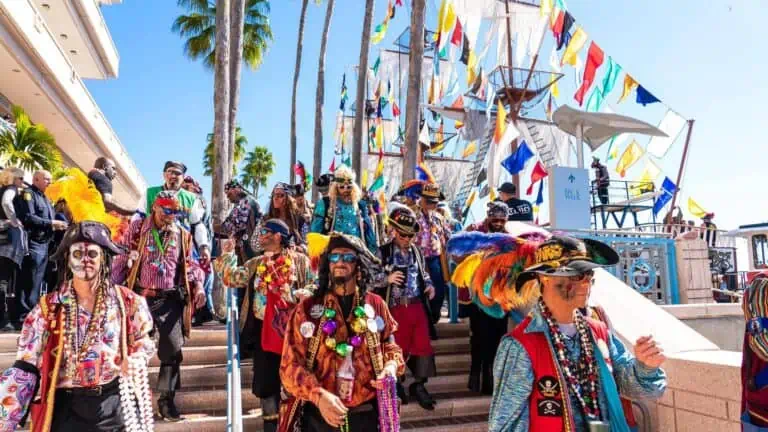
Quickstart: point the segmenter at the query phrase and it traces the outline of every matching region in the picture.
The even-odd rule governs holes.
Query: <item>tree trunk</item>
[[[404,158],[402,180],[403,182],[415,178],[415,169],[418,163],[420,147],[419,138],[419,128],[422,111],[420,106],[423,62],[424,58],[424,33],[426,0],[413,0],[410,29],[409,64],[408,75],[409,73],[406,103],[406,123],[405,139],[406,153]],[[434,61],[440,61],[436,53]]]
[[[321,42],[318,71],[315,113],[315,135],[313,169],[312,174],[315,179],[319,178],[321,174],[322,166],[323,132],[322,124],[323,118],[324,93],[325,81],[325,65],[327,44],[331,21],[335,4],[335,0],[328,0],[327,8]],[[313,187],[312,192],[312,201],[315,202],[319,199],[319,191],[317,187]]]
[[[295,183],[295,176],[294,167],[296,163],[297,141],[296,113],[297,109],[297,95],[302,56],[303,45],[303,41],[306,13],[308,5],[308,0],[302,0],[302,5],[299,25],[295,67],[294,73],[291,118],[291,131],[290,154],[289,179],[291,184]]]
[[[361,178],[362,166],[363,124],[365,113],[365,104],[367,96],[366,88],[368,67],[368,59],[373,12],[374,12],[374,0],[366,0],[366,6],[361,40],[360,55],[358,67],[358,77],[356,97],[355,120],[353,131],[353,140],[352,159],[353,169],[357,176],[359,182]]]
[[[227,162],[233,177],[237,174],[234,159],[235,155],[236,126],[237,114],[239,103],[239,94],[241,78],[243,50],[244,17],[247,0],[230,0],[231,33],[229,67],[230,82],[229,119],[228,117],[229,133],[229,150]]]
[[[215,225],[221,224],[226,216],[227,201],[225,198],[224,187],[231,173],[230,167],[226,164],[229,159],[229,92],[230,88],[229,83],[230,76],[229,72],[230,12],[229,0],[217,0],[216,15],[215,79],[214,98],[214,138],[215,164],[213,168],[212,191],[212,217]]]

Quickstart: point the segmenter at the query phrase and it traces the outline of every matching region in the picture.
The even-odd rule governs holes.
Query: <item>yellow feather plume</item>
[[[310,258],[318,258],[327,248],[330,241],[330,236],[324,235],[317,233],[307,233],[307,246],[308,254]]]
[[[471,284],[474,273],[478,266],[481,264],[484,253],[476,253],[464,259],[461,263],[457,265],[451,277],[451,282],[459,288],[468,288]]]

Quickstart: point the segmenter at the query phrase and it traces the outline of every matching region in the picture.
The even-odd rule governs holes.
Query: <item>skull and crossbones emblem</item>
[[[548,398],[552,398],[556,397],[559,393],[560,389],[560,384],[554,377],[546,376],[539,379],[538,386],[539,390],[544,397]]]

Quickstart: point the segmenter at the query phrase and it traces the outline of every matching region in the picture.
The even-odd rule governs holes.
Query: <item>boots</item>
[[[482,386],[481,393],[485,395],[493,395],[493,377],[490,363],[486,362],[483,365],[482,382]]]
[[[158,407],[159,417],[165,420],[172,422],[177,422],[182,420],[180,413],[179,413],[174,401],[175,396],[175,392],[161,392],[160,396],[158,399]]]
[[[403,382],[398,381],[396,386],[397,394],[397,395],[401,402],[401,405],[407,405],[409,402],[409,397],[406,393],[405,389],[402,383]]]
[[[278,428],[278,421],[276,420],[264,420],[263,423],[263,428],[264,432],[277,432]]]
[[[481,391],[480,375],[479,371],[472,371],[469,376],[468,385],[469,390],[475,393],[480,393]]]
[[[411,396],[413,396],[421,407],[426,410],[433,411],[435,408],[435,402],[424,386],[424,383],[420,382],[413,382],[409,387],[409,392]]]

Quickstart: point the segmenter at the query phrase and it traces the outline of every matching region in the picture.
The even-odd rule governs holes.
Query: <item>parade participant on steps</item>
[[[270,219],[263,223],[259,234],[264,254],[246,262],[243,267],[238,267],[231,242],[226,241],[223,246],[223,255],[214,261],[214,266],[226,286],[246,289],[241,310],[241,346],[249,345],[253,354],[253,374],[252,393],[260,398],[265,432],[273,432],[277,430],[280,396],[280,384],[279,369],[285,331],[288,320],[298,301],[312,294],[314,280],[307,257],[289,248],[290,230],[282,220]]]
[[[403,206],[392,210],[389,215],[389,224],[392,229],[393,239],[381,247],[382,262],[386,271],[381,279],[374,284],[376,290],[388,304],[393,317],[400,326],[395,334],[395,341],[401,348],[407,364],[414,378],[407,396],[401,383],[396,384],[398,395],[404,404],[408,404],[408,397],[415,397],[421,408],[434,411],[435,401],[425,388],[428,378],[436,376],[435,354],[430,340],[438,338],[431,318],[429,299],[434,297],[435,292],[421,252],[412,243],[420,228],[413,211]]]
[[[329,196],[317,202],[311,225],[310,232],[315,233],[327,234],[331,232],[339,232],[360,238],[372,253],[376,253],[378,249],[375,232],[369,217],[367,206],[362,201],[362,193],[359,187],[355,182],[355,175],[347,166],[342,166],[335,171],[333,181],[329,191]]]
[[[447,258],[445,254],[445,244],[451,235],[441,214],[436,209],[441,196],[438,184],[432,183],[426,183],[421,190],[420,208],[417,212],[417,219],[420,226],[420,230],[416,238],[416,244],[423,253],[429,274],[435,287],[435,296],[429,301],[432,315],[431,319],[433,323],[437,323],[441,315],[441,311],[447,292],[447,283],[449,272]]]
[[[216,232],[219,237],[232,238],[235,240],[235,251],[241,265],[257,255],[257,251],[253,250],[249,241],[251,236],[257,236],[256,228],[260,221],[262,216],[258,202],[253,197],[246,193],[242,185],[237,180],[233,180],[225,185],[225,192],[228,199],[234,206],[221,226]]]
[[[19,348],[15,364],[3,373],[0,383],[0,396],[3,408],[0,412],[0,431],[11,431],[23,424],[30,409],[32,423],[31,430],[37,432],[77,431],[82,432],[139,430],[152,431],[152,413],[148,384],[147,365],[156,350],[149,334],[152,328],[152,319],[145,300],[124,287],[112,284],[108,278],[112,256],[124,252],[110,240],[110,230],[99,222],[83,221],[70,227],[52,259],[68,262],[68,271],[58,290],[46,294],[25,320],[18,344]],[[141,390],[138,395],[128,387],[137,382]],[[37,393],[41,401],[31,403]]]
[[[623,345],[608,329],[605,324],[584,316],[579,309],[586,301],[593,280],[593,270],[601,266],[617,264],[619,256],[609,246],[593,240],[554,236],[540,244],[535,253],[535,264],[519,275],[515,283],[519,291],[539,289],[541,296],[528,316],[502,340],[494,365],[495,384],[489,423],[489,432],[519,432],[532,430],[590,432],[598,431],[629,432],[619,397],[619,390],[626,396],[636,398],[659,398],[666,388],[666,376],[660,367],[665,359],[661,349],[651,336],[638,338],[634,347],[635,357],[628,352]]]
[[[185,339],[189,337],[193,310],[204,307],[206,299],[203,289],[203,272],[192,262],[192,241],[190,233],[180,227],[176,219],[182,209],[176,195],[171,191],[162,191],[156,195],[149,218],[133,220],[122,242],[130,253],[118,257],[113,264],[113,278],[116,283],[125,281],[125,285],[147,299],[159,335],[158,354],[160,361],[160,371],[155,389],[159,392],[158,408],[160,417],[176,422],[181,418],[174,401],[175,393],[181,386],[180,366],[183,359],[182,349]]]
[[[398,327],[381,297],[366,290],[379,262],[359,238],[339,233],[332,233],[330,238],[310,233],[309,242],[310,255],[321,252],[318,289],[313,296],[301,302],[295,311],[288,325],[281,364],[280,375],[284,388],[292,397],[281,404],[280,431],[326,432],[337,431],[393,431],[397,422],[397,403],[394,389],[396,377],[402,375],[404,367],[402,352],[392,337]],[[384,390],[391,387],[391,393]]]

